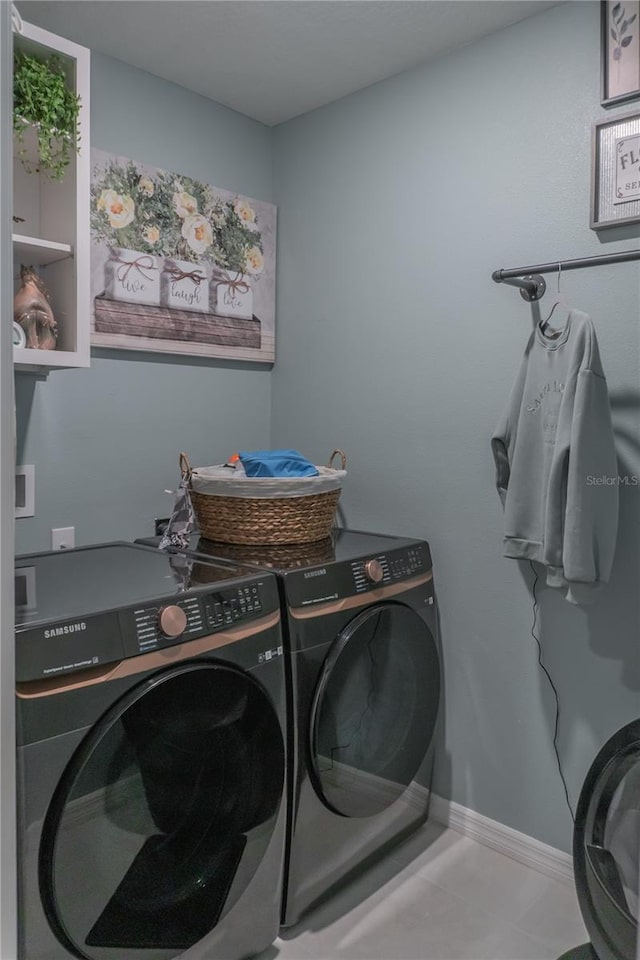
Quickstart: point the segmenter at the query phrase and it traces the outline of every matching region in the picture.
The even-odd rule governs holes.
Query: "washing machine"
[[[568,952],[560,960],[636,960],[638,945],[640,861],[640,719],[628,724],[607,741],[594,760],[583,785],[576,813],[573,850],[576,889],[582,914],[591,942]]]
[[[278,573],[289,679],[289,809],[286,868],[282,914],[283,927],[295,924],[308,909],[427,820],[442,678],[435,595],[429,546],[425,541],[338,529],[332,538],[315,544],[242,547],[192,539],[187,552],[202,563],[214,557],[259,564]]]
[[[285,750],[285,677],[278,593],[274,576],[230,563],[194,565],[141,546],[115,543],[62,552],[22,556],[16,562],[16,688],[18,735],[19,956],[25,960],[161,960],[180,957],[186,960],[243,960],[271,945],[278,932],[286,827]]]

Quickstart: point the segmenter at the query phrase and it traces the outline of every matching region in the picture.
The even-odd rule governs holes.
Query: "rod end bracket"
[[[538,274],[532,274],[523,276],[522,280],[526,281],[527,285],[520,288],[520,294],[523,299],[528,302],[534,302],[540,300],[546,291],[546,283],[542,275]]]

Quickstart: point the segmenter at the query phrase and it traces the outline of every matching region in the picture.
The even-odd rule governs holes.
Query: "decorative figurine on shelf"
[[[50,298],[43,281],[36,273],[32,267],[23,266],[21,268],[21,278],[22,284],[14,299],[14,320],[25,332],[27,348],[36,349],[51,350],[56,349],[58,329],[50,303]]]

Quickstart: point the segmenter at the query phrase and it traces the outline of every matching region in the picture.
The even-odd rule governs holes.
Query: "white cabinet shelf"
[[[13,197],[14,233],[13,237],[15,290],[20,286],[20,266],[33,266],[47,287],[58,328],[57,348],[51,351],[14,347],[15,370],[43,373],[53,369],[89,366],[90,310],[90,247],[89,214],[90,190],[89,128],[90,92],[90,54],[87,49],[30,24],[23,23],[21,32],[14,32],[14,47],[30,54],[46,58],[55,53],[62,60],[69,86],[80,96],[79,132],[81,153],[74,154],[62,180],[57,182],[39,171],[36,135],[32,127],[26,130],[22,149],[26,151],[32,173],[27,171],[20,160],[18,147],[14,148]]]
[[[44,266],[62,260],[73,257],[73,249],[71,244],[47,240],[39,238],[13,234],[14,260],[32,266]]]
[[[55,351],[39,350],[14,346],[14,369],[19,372],[31,372],[41,374],[45,373],[49,370],[75,368],[79,366],[76,352],[57,349]]]

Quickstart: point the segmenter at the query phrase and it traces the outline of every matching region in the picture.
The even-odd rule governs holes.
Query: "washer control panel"
[[[202,634],[204,623],[200,606],[200,598],[194,596],[179,600],[169,605],[159,603],[120,613],[124,633],[130,633],[126,628],[131,626],[131,618],[137,644],[137,653],[179,641],[185,636],[189,638]],[[175,631],[182,623],[183,629]],[[169,620],[169,613],[176,627]]]
[[[262,601],[259,587],[256,583],[249,586],[243,586],[234,591],[224,591],[206,596],[202,599],[208,625],[212,628],[219,628],[226,625],[231,625],[235,622],[262,612]]]
[[[16,559],[16,577],[29,581],[28,603],[16,603],[16,682],[25,683],[55,680],[66,675],[90,670],[99,681],[112,678],[104,666],[173,647],[165,657],[149,658],[152,666],[169,664],[174,660],[237,643],[234,659],[258,663],[256,646],[272,644],[279,630],[274,627],[280,608],[278,584],[272,573],[213,558],[207,561],[127,543],[110,543],[71,550],[28,555]],[[271,630],[273,637],[259,636]]]
[[[141,653],[199,637],[234,625],[238,622],[259,616],[263,610],[263,585],[256,582],[174,600],[171,604],[155,603],[119,613],[126,647],[135,640],[136,649],[127,654]]]
[[[156,601],[87,616],[41,624],[16,634],[16,679],[20,682],[46,679],[65,674],[93,668],[230,629],[242,622],[259,618],[279,608],[276,580],[270,573],[237,585],[180,595],[176,593]]]

